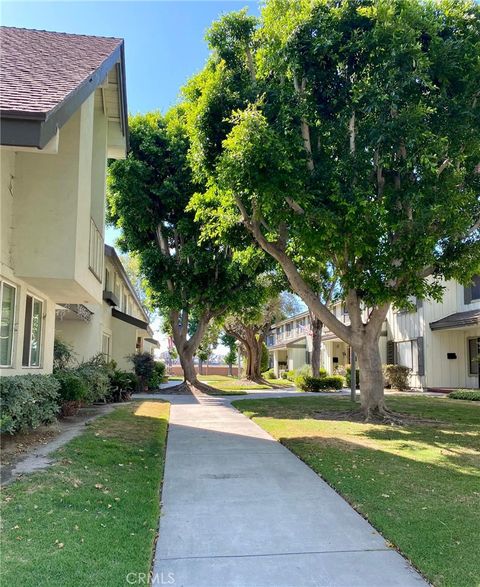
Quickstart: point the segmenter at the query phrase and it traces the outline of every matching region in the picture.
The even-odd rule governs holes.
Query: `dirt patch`
[[[62,432],[63,430],[61,423],[57,421],[49,426],[42,426],[30,432],[22,434],[18,434],[14,436],[6,435],[1,435],[1,448],[2,456],[0,469],[13,464],[31,452],[35,448],[41,445],[45,445]]]

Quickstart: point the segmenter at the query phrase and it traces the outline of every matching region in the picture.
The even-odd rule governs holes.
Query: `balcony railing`
[[[102,282],[104,262],[104,243],[103,238],[93,219],[91,219],[90,226],[89,255],[89,268],[98,280],[98,281]]]

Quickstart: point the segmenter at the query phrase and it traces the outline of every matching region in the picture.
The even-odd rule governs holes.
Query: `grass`
[[[294,452],[340,493],[382,533],[384,537],[408,557],[433,585],[445,587],[478,587],[480,583],[480,559],[478,555],[480,542],[480,405],[444,398],[388,396],[388,407],[412,417],[409,424],[402,427],[364,423],[351,417],[352,405],[346,397],[297,398],[236,401],[234,405]]]
[[[122,406],[91,424],[84,433],[56,452],[57,462],[47,470],[30,475],[6,487],[2,492],[2,585],[63,587],[116,586],[126,584],[127,573],[149,573],[159,517],[160,495],[169,411],[169,403],[146,401]]]
[[[235,377],[216,375],[199,375],[199,380],[204,382],[222,392],[218,394],[212,392],[211,395],[245,395],[242,393],[237,393],[247,390],[264,390],[273,389],[270,385],[254,383],[252,382],[242,383]],[[285,380],[271,380],[273,384],[278,384],[284,387],[291,387],[292,383]]]

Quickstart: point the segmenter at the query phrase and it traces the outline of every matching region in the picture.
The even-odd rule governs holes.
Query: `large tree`
[[[200,227],[194,220],[192,212],[187,212],[185,208],[192,194],[202,186],[193,179],[187,157],[189,142],[185,130],[183,110],[179,106],[165,116],[155,113],[134,116],[130,120],[130,150],[126,160],[112,162],[109,169],[108,203],[109,221],[123,231],[118,243],[123,250],[132,254],[139,260],[141,273],[145,276],[151,306],[160,310],[167,320],[182,366],[185,380],[201,389],[193,363],[193,358],[212,320],[226,312],[236,310],[250,294],[252,278],[261,255],[253,251],[248,263],[235,260],[230,247],[200,237]]]
[[[192,142],[191,156],[196,172],[208,182],[208,188],[195,196],[192,202],[207,234],[222,235],[229,223],[242,222],[260,246],[281,265],[294,291],[302,298],[312,313],[357,352],[361,373],[361,402],[366,418],[388,415],[385,404],[379,338],[390,305],[408,306],[412,296],[441,298],[443,279],[469,280],[480,266],[480,166],[480,7],[472,0],[463,2],[407,0],[332,0],[304,1],[268,0],[258,24],[243,12],[228,15],[214,24],[207,38],[213,53],[203,72],[186,86]],[[339,280],[339,289],[348,309],[350,325],[337,319],[302,275],[302,263],[295,262],[298,249],[321,263],[331,263]]]

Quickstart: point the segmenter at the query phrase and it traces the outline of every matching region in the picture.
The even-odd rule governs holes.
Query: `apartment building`
[[[52,372],[56,309],[62,307],[103,304],[105,195],[107,158],[123,158],[126,154],[128,134],[123,40],[117,39],[1,27],[0,82],[0,157],[1,169],[0,192],[0,298],[1,318],[0,341],[0,366],[4,375]]]
[[[55,336],[72,346],[78,361],[86,360],[98,353],[103,353],[106,358],[114,360],[120,369],[132,371],[132,364],[128,357],[136,352],[147,352],[153,355],[154,349],[158,348],[158,342],[154,339],[148,316],[118,256],[113,247],[105,245],[104,250],[105,255],[103,285],[103,301],[99,304],[81,304],[56,306]]]
[[[390,310],[382,329],[379,345],[383,363],[400,364],[411,368],[410,382],[412,387],[421,389],[480,388],[479,362],[480,352],[480,275],[467,287],[453,281],[446,282],[442,302],[413,300],[413,311]],[[277,375],[286,370],[292,370],[310,363],[312,346],[311,325],[308,311],[273,325],[267,340],[271,365]],[[322,339],[321,364],[330,374],[350,363],[351,351],[349,346],[328,329],[324,327]],[[344,304],[338,302],[332,305],[332,310],[342,322],[349,324],[349,317]]]

